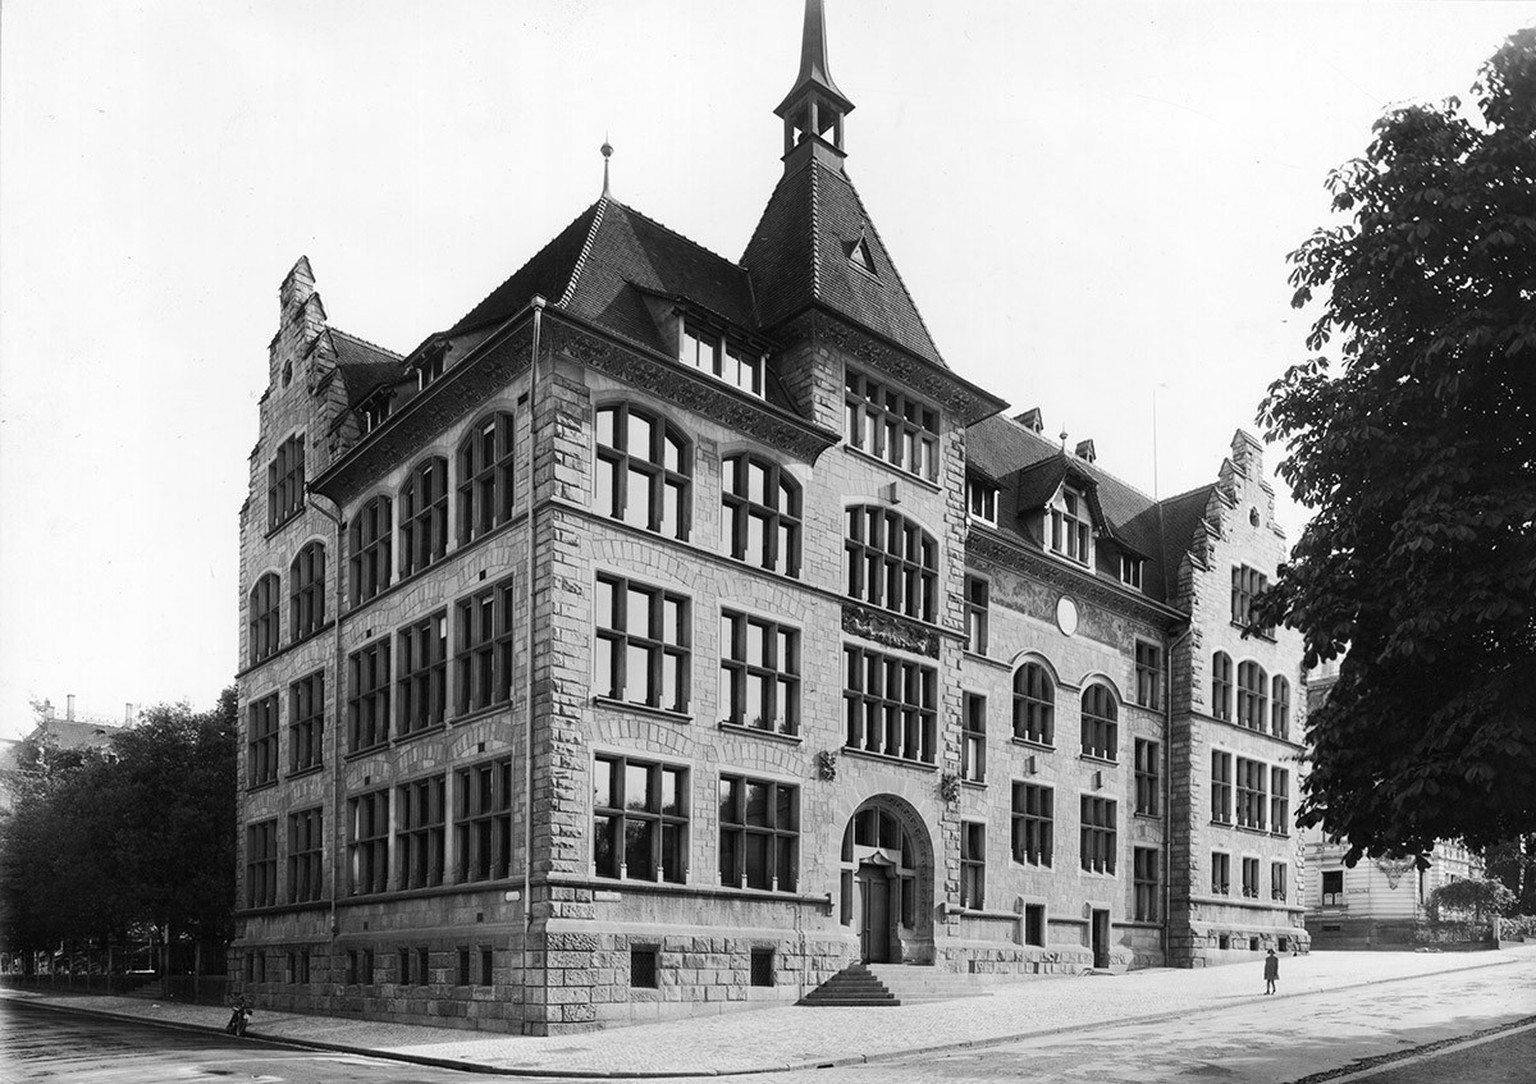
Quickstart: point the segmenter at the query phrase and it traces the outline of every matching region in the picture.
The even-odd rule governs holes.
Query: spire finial
[[[600,149],[604,160],[602,198],[610,198],[610,187],[609,160],[613,153],[613,148],[608,139],[609,134],[605,133],[605,139]]]
[[[1061,450],[1064,455],[1065,453],[1065,445],[1068,439],[1069,434],[1064,428],[1059,435],[1061,443]]]
[[[786,160],[798,145],[824,146],[833,152],[831,161],[839,161],[843,153],[843,119],[854,107],[833,81],[828,63],[825,14],[822,0],[806,0],[803,28],[800,68],[794,86],[775,111],[784,121]]]

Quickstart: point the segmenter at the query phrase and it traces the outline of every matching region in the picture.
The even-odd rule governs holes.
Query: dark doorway
[[[1093,955],[1093,966],[1098,969],[1108,969],[1110,965],[1109,950],[1110,924],[1110,914],[1108,910],[1095,909],[1092,913],[1091,932],[1091,943]]]
[[[861,957],[864,962],[891,962],[891,880],[886,870],[878,866],[867,864],[861,866],[858,873],[860,904],[860,931]]]

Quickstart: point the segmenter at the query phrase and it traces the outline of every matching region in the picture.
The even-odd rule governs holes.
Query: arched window
[[[351,605],[356,605],[377,595],[389,585],[391,574],[392,503],[388,497],[378,496],[367,502],[351,522],[349,529],[349,572]]]
[[[1284,676],[1276,676],[1272,682],[1271,723],[1271,733],[1276,737],[1289,738],[1290,700],[1289,683]]]
[[[251,663],[256,663],[276,653],[279,645],[280,599],[280,577],[275,573],[267,573],[258,580],[250,595],[249,622]]]
[[[895,510],[866,504],[848,509],[845,547],[847,555],[848,593],[853,598],[930,623],[936,619],[937,571],[937,546],[933,537]]]
[[[1046,668],[1038,662],[1027,662],[1014,673],[1013,727],[1015,738],[1048,746],[1054,743],[1054,730],[1055,686]]]
[[[1230,657],[1224,652],[1213,653],[1211,670],[1212,676],[1211,711],[1213,718],[1224,721],[1230,721],[1232,717],[1232,663]]]
[[[513,501],[513,479],[514,431],[513,414],[499,412],[479,423],[467,434],[458,451],[458,539],[460,546],[510,520]]]
[[[399,528],[400,570],[403,578],[421,570],[443,557],[446,551],[447,531],[447,462],[442,457],[432,457],[417,465],[400,491],[401,519]]]
[[[317,632],[325,621],[325,552],[323,544],[317,541],[303,547],[293,562],[290,569],[291,639],[296,642]]]
[[[1266,725],[1267,693],[1268,680],[1265,671],[1256,662],[1246,661],[1238,665],[1237,700],[1237,722],[1242,726],[1262,732]]]
[[[794,577],[800,571],[801,493],[799,485],[775,463],[741,453],[722,462],[723,546],[732,557],[752,565]]]
[[[596,506],[599,512],[641,528],[684,540],[689,537],[691,453],[690,443],[669,424],[622,404],[599,409],[596,413]]]
[[[1082,719],[1082,751],[1086,755],[1112,761],[1117,759],[1118,706],[1114,695],[1105,685],[1092,684],[1083,691],[1081,703]]]

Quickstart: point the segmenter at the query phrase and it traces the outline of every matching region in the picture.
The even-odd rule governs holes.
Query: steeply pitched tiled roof
[[[516,314],[537,294],[553,302],[564,295],[603,200],[586,209],[552,240],[446,332],[451,339],[489,324],[498,323]]]
[[[354,406],[382,385],[396,383],[403,378],[400,355],[336,328],[329,328],[328,333],[335,356],[336,372],[346,390],[348,404]]]
[[[808,153],[803,164],[781,178],[741,259],[752,279],[762,323],[768,328],[818,302],[934,364],[944,366],[944,362],[847,174]],[[873,265],[873,274],[855,265],[848,253],[862,240],[867,245]]]
[[[966,439],[968,468],[997,481],[1000,488],[998,529],[1035,549],[1041,544],[1025,530],[1021,515],[1044,508],[1063,480],[1073,473],[1092,481],[1098,509],[1117,543],[1145,560],[1142,590],[1150,597],[1165,601],[1167,590],[1205,512],[1214,482],[1159,502],[1088,461],[1065,455],[1057,443],[1000,414],[968,428]]]

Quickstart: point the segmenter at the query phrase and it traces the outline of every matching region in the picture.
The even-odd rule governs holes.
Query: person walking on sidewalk
[[[1275,952],[1271,947],[1268,951],[1264,964],[1264,977],[1266,985],[1265,995],[1274,994],[1279,974],[1279,961]]]

